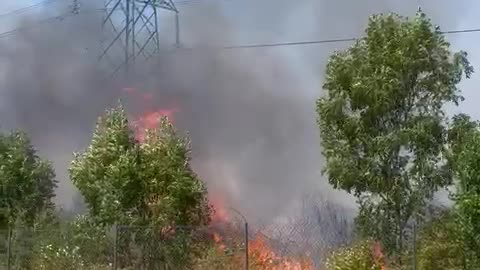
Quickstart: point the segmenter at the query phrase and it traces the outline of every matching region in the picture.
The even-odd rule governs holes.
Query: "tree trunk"
[[[399,265],[402,265],[402,258],[401,254],[403,250],[404,230],[403,222],[401,212],[401,206],[399,202],[397,202],[396,209],[396,215],[397,225],[396,223],[397,229],[397,233],[398,238],[396,250],[397,252],[397,256]]]

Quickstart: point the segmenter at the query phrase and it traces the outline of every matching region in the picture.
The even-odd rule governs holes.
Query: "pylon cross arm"
[[[137,0],[137,2],[145,4],[149,4],[155,6],[155,7],[164,9],[169,10],[174,12],[178,12],[178,11],[175,5],[172,0]]]

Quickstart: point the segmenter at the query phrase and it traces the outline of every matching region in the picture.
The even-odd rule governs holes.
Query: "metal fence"
[[[94,226],[75,226],[41,229],[32,229],[18,228],[6,231],[0,231],[0,270],[15,270],[112,270],[181,270],[185,269],[198,270],[238,270],[244,269],[257,270],[278,269],[283,270],[318,269],[315,257],[326,246],[320,242],[316,247],[312,243],[298,237],[286,237],[286,233],[292,235],[292,227],[284,227],[282,231],[278,226],[275,230],[263,228],[249,228],[247,223],[219,224],[206,227],[190,227],[158,228],[142,226],[129,226],[119,225],[106,229],[100,229]]]

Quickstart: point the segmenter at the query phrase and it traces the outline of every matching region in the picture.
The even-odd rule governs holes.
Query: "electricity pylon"
[[[136,59],[142,56],[146,59],[150,58],[159,51],[160,47],[158,17],[158,13],[159,9],[167,10],[175,13],[176,21],[176,44],[179,45],[178,11],[172,0],[105,0],[104,8],[105,14],[102,24],[104,34],[108,37],[102,41],[102,50],[99,59],[107,62],[112,65],[113,71],[115,73],[122,69],[128,72],[134,65]]]

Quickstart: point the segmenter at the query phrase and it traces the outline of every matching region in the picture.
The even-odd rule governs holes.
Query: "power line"
[[[289,46],[312,45],[316,44],[337,43],[349,42],[354,41],[360,38],[342,38],[340,39],[329,39],[319,40],[305,41],[289,42],[267,43],[249,44],[241,45],[237,45],[225,46],[221,49],[231,49],[254,48],[270,47]],[[480,28],[473,28],[471,29],[464,29],[444,31],[440,31],[441,34],[452,34],[471,33],[480,32]]]
[[[26,27],[22,27],[11,30],[4,32],[0,33],[0,38],[8,37],[17,33],[23,30],[32,29],[35,27],[40,25],[41,24],[49,23],[54,21],[56,20],[60,20],[64,17],[60,16],[55,16],[57,17],[51,17],[47,19],[37,22],[36,22],[34,26]]]
[[[21,8],[10,11],[6,13],[0,14],[0,18],[3,17],[9,16],[11,15],[23,13],[31,9],[37,8],[47,4],[60,1],[61,0],[45,0],[35,4]]]
[[[312,45],[314,44],[337,43],[348,42],[358,40],[358,38],[340,38],[338,39],[329,39],[317,40],[303,41],[287,42],[265,43],[238,45],[225,46],[221,49],[239,49],[258,48],[288,46]],[[471,29],[464,29],[444,31],[440,31],[440,33],[445,35],[452,34],[456,34],[473,33],[480,32],[480,28],[473,28]]]
[[[288,42],[268,43],[250,44],[225,46],[221,48],[226,49],[232,49],[253,48],[271,47],[286,46],[312,45],[315,44],[336,43],[349,42],[354,41],[360,38],[343,38],[341,39],[330,39],[318,40],[306,41]],[[480,32],[480,28],[474,28],[472,29],[464,29],[444,31],[440,31],[441,34],[452,34],[471,33]]]
[[[480,28],[475,28],[473,29],[466,29],[454,30],[446,31],[442,31],[439,33],[446,34],[452,34],[467,33],[480,32]]]
[[[37,3],[31,5],[6,12],[7,13],[0,14],[0,18],[12,15],[19,14],[26,12],[32,9],[38,8],[45,5],[52,3],[62,1],[60,0],[44,0]],[[193,4],[205,2],[201,0],[179,0],[174,2],[174,4],[184,5],[187,4]],[[232,1],[230,0],[223,0],[226,1]]]
[[[18,33],[24,30],[32,29],[41,25],[51,23],[58,21],[62,21],[70,17],[82,15],[74,12],[75,11],[69,11],[71,12],[64,13],[60,15],[51,17],[32,23],[33,25],[29,26],[16,28],[8,31],[2,32],[0,34],[0,38],[8,37]],[[102,9],[101,8],[97,9],[92,9],[86,11],[88,12],[96,12],[103,11],[106,9]],[[85,11],[81,13],[85,15]]]
[[[352,37],[348,38],[327,39],[317,40],[311,40],[301,41],[285,42],[263,43],[250,44],[236,45],[232,45],[217,47],[217,49],[223,49],[227,50],[236,49],[261,48],[275,47],[298,46],[321,44],[336,43],[341,43],[354,41],[360,39],[357,37]],[[48,18],[39,22],[35,23],[35,25],[31,27],[23,27],[0,33],[0,38],[7,37],[15,34],[20,31],[32,28],[40,24],[50,23],[56,21],[65,19],[69,17],[77,16],[80,15],[72,12],[68,12],[58,16]],[[469,29],[460,29],[456,30],[440,31],[441,34],[456,34],[473,33],[480,32],[480,28],[471,28]],[[92,12],[105,11],[105,8],[98,8],[80,12],[83,14],[86,12]],[[60,0],[47,0],[40,3],[50,2],[58,1]],[[197,2],[192,0],[177,1],[180,2]],[[184,48],[182,49],[191,50],[196,48]],[[35,5],[39,5],[39,2]]]
[[[271,47],[286,46],[290,46],[309,45],[318,44],[333,43],[337,43],[348,42],[357,40],[357,38],[345,38],[341,39],[331,39],[317,40],[305,41],[289,42],[267,43],[249,44],[241,45],[237,45],[225,46],[221,48],[223,49],[232,49],[253,48]]]

